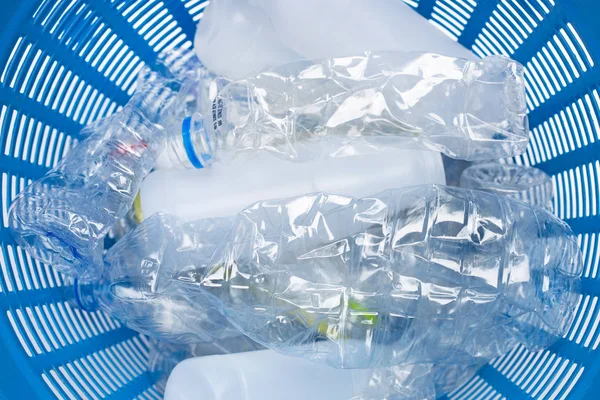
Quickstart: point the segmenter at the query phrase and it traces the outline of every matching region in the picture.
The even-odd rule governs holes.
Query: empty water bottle
[[[553,188],[552,180],[546,173],[539,169],[533,167],[521,165],[511,165],[496,163],[486,163],[473,165],[463,170],[460,180],[460,186],[465,188],[487,190],[526,202],[536,206],[552,210]]]
[[[527,145],[527,122],[524,90],[523,67],[516,62],[501,56],[489,57],[476,62],[428,53],[410,52],[383,52],[313,61],[305,60],[278,66],[244,80],[232,82],[219,91],[207,119],[198,114],[186,120],[182,132],[182,145],[170,145],[170,157],[175,165],[200,168],[209,165],[215,157],[228,158],[244,153],[262,150],[273,152],[289,159],[302,161],[317,156],[342,156],[376,151],[381,147],[426,148],[442,152],[451,157],[470,160],[501,158],[522,154]]]
[[[314,194],[283,200],[261,201],[232,218],[184,223],[171,216],[155,214],[110,249],[105,258],[106,269],[101,283],[82,297],[85,304],[96,304],[129,326],[154,337],[183,342],[204,341],[230,332],[226,320],[261,345],[338,367],[353,368],[421,363],[477,364],[503,354],[519,342],[536,349],[564,333],[573,316],[581,266],[580,254],[575,238],[568,226],[545,210],[492,193],[431,185],[385,191],[375,197],[356,199],[338,195]]]
[[[75,283],[75,299],[84,310],[102,309],[125,323],[131,328],[161,340],[177,343],[202,343],[239,336],[240,332],[231,326],[216,306],[201,301],[205,297],[212,299],[203,288],[198,289],[199,294],[171,283],[173,276],[179,273],[182,264],[199,267],[210,259],[220,241],[231,227],[231,222],[224,219],[207,219],[188,224],[168,215],[155,214],[115,244],[105,256],[104,273],[99,281],[87,284]]]
[[[161,118],[172,102],[180,100],[174,94],[174,90],[178,90],[183,77],[171,74],[168,78],[145,67],[139,75],[137,91],[121,111],[83,130],[82,135],[87,138],[79,144],[54,168],[19,194],[10,208],[9,225],[17,240],[35,259],[51,265],[61,272],[87,280],[96,278],[100,269],[104,238],[113,225],[128,212],[138,192],[142,180],[153,167],[157,157],[165,143],[165,133]],[[187,71],[187,57],[175,60],[175,71]]]

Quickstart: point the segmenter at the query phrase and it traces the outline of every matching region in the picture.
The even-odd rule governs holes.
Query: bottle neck
[[[101,285],[97,282],[89,283],[85,283],[78,280],[79,279],[74,279],[73,284],[73,300],[76,305],[80,308],[84,310],[89,312],[96,311],[99,307],[99,303],[97,295],[98,290]]]
[[[197,113],[192,116],[184,118],[178,127],[169,128],[169,138],[167,151],[169,160],[175,168],[193,169],[208,168],[213,163],[216,153],[217,145],[216,134],[209,124],[205,124],[203,118]]]

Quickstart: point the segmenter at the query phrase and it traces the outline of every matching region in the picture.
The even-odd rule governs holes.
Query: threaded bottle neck
[[[90,283],[86,283],[82,282],[77,279],[73,279],[73,299],[75,304],[80,308],[86,311],[91,312],[97,310],[99,307],[99,303],[97,298],[96,293],[100,285],[98,282]]]
[[[179,168],[191,169],[194,168],[199,169],[208,167],[213,163],[216,151],[217,144],[216,137],[212,129],[206,126],[201,115],[197,113],[192,116],[184,118],[178,127],[174,127],[169,130],[168,156],[170,161],[174,167]]]

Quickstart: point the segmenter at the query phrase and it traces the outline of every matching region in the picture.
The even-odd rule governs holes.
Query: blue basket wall
[[[77,143],[81,126],[121,109],[134,90],[136,73],[145,65],[153,65],[160,53],[179,46],[189,46],[207,0],[2,0],[0,15],[0,157],[2,225],[0,235],[0,355],[3,361],[0,376],[0,397],[31,399],[161,398],[145,373],[147,340],[102,313],[87,313],[72,308],[65,302],[66,282],[51,268],[33,261],[13,240],[7,230],[7,211],[13,198],[32,180],[40,177]],[[596,20],[600,13],[600,3],[590,0],[404,0],[436,26],[480,56],[503,53],[525,64],[527,71],[527,102],[530,110],[531,140],[527,152],[513,162],[537,166],[552,175],[556,190],[555,211],[575,229],[584,255],[584,288],[573,325],[565,337],[548,350],[533,354],[521,347],[483,367],[479,375],[447,397],[454,399],[572,399],[598,398],[600,323],[600,280],[598,273],[600,258],[600,86],[600,32]]]

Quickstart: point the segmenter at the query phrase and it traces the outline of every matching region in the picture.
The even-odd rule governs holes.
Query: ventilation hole
[[[0,249],[0,265],[4,279],[5,284],[6,288],[11,293],[14,289],[13,290],[12,276],[7,267],[7,262],[5,257],[4,250],[1,246]]]
[[[98,318],[98,312],[85,312],[84,310],[84,315],[86,315],[90,317],[94,323],[94,325],[99,332],[101,334],[102,334],[110,330],[110,328]]]
[[[559,400],[565,400],[576,384],[579,380],[584,371],[583,366],[577,369],[577,373],[566,388]],[[551,398],[557,395],[567,383],[572,373],[573,372],[568,372],[556,389]]]
[[[17,338],[21,344],[24,350],[29,357],[30,357],[34,356],[28,344],[27,343],[23,334],[18,326],[12,313],[10,310],[7,310],[7,316],[10,323]]]
[[[523,373],[530,364],[534,359],[539,352],[533,352],[527,351],[527,352],[523,357],[523,361],[524,362],[520,363],[520,368],[517,370],[515,370],[513,375],[508,378],[515,383],[517,382],[517,379],[522,377]]]
[[[596,250],[595,248],[596,244],[596,235],[596,233],[589,234],[589,244],[587,240],[588,234],[586,234],[586,244],[588,244],[585,250],[585,254],[584,258],[586,266],[584,272],[584,277],[588,278],[591,276],[591,272],[592,264]]]
[[[444,29],[448,31],[455,40],[461,35],[470,18],[476,4],[473,0],[438,0],[433,8],[432,15],[432,19]]]
[[[570,328],[568,338],[569,341],[573,341],[575,334],[579,327],[581,323],[585,313],[590,300],[590,296],[588,295],[584,297],[580,295],[575,316]],[[583,297],[583,301],[582,300]]]
[[[167,22],[171,21],[173,18],[166,9],[160,10],[161,5],[163,4],[159,2],[157,10],[159,10],[154,17],[139,30],[139,34],[143,34],[143,38],[152,46],[156,36],[159,29],[164,26]]]
[[[564,189],[563,187],[564,193],[565,204],[564,206],[565,214],[563,218],[561,219],[570,219],[571,217],[571,186],[568,175],[567,171],[563,171],[562,173],[563,181]]]
[[[65,398],[59,391],[55,385],[45,373],[44,372],[41,376],[44,381],[53,393],[57,399],[64,400]]]
[[[137,361],[131,352],[127,352],[124,347],[122,343],[119,343],[112,348],[118,358],[123,362],[127,369],[133,376],[137,376],[143,374],[147,368],[143,366],[141,368]]]
[[[43,269],[44,267],[45,274],[48,280],[49,285],[51,288],[56,286],[55,282],[54,281],[54,277],[53,272],[54,272],[53,268],[52,268],[45,264],[43,264]]]
[[[507,368],[506,372],[503,373],[506,377],[512,381],[514,381],[515,374],[518,369],[525,366],[528,358],[529,358],[529,354],[526,352],[524,352],[525,348],[521,346],[518,346],[523,350],[518,352],[515,356],[515,360],[510,368],[511,369]]]
[[[145,360],[147,360],[149,355],[149,345],[150,347],[148,340],[145,336],[141,335],[138,336],[133,338],[132,337],[132,342],[137,346],[138,350],[142,353],[144,361]]]
[[[59,131],[56,137],[56,141],[53,144],[53,157],[51,161],[51,167],[55,167],[58,163],[60,160],[60,156],[62,148],[62,146],[64,138],[64,133],[60,132]]]
[[[502,375],[507,375],[508,371],[512,369],[519,360],[520,362],[520,357],[523,353],[524,349],[522,346],[517,346],[504,361],[500,366],[498,370]]]
[[[156,51],[165,52],[170,52],[176,47],[180,46],[180,43],[186,39],[186,35],[182,31],[181,27],[178,27],[169,34],[155,47]]]
[[[124,88],[128,88],[128,94],[132,94],[135,88],[134,86],[130,86],[134,83],[138,73],[144,66],[144,64],[140,61],[135,67],[129,74],[126,80],[124,81],[123,86]]]
[[[564,144],[564,145],[566,152],[567,152],[575,150],[575,144],[573,138],[573,133],[571,132],[570,125],[567,121],[564,110],[563,110],[559,113],[562,124],[561,128],[565,134],[561,135],[562,140],[563,138],[563,144],[565,139],[569,140],[568,141],[569,146],[567,148],[567,144]],[[558,119],[558,114],[557,117]]]
[[[540,371],[534,375],[536,376],[527,387],[525,390],[528,394],[535,390],[535,395],[539,390],[540,385],[540,380],[545,376],[547,380],[548,375],[551,373],[552,369],[556,367],[558,361],[556,354],[548,352],[549,356],[542,365]]]
[[[594,260],[594,265],[592,269],[591,276],[591,278],[595,279],[597,275],[599,262],[600,260],[600,238],[598,241],[598,247],[595,248],[595,254],[593,258]]]
[[[534,138],[537,142],[538,146],[541,149],[540,153],[543,161],[549,160],[552,156],[548,143],[546,131],[545,126],[540,126],[533,129]],[[556,151],[554,148],[554,152]]]
[[[536,398],[542,389],[547,388],[547,384],[550,378],[555,372],[558,367],[562,368],[566,367],[567,360],[564,360],[559,356],[551,365],[548,371],[544,371],[542,375],[538,376],[537,380],[543,376],[543,378],[535,388],[531,396]]]
[[[52,315],[56,324],[58,325],[62,334],[66,339],[69,345],[74,343],[73,334],[70,328],[67,330],[68,326],[64,316],[59,315],[58,309],[55,304],[50,304],[49,307],[52,312]],[[77,337],[74,341],[79,341]]]
[[[89,373],[85,370],[80,361],[76,360],[71,363],[68,363],[67,366],[73,375],[79,380],[81,385],[94,397],[92,398],[97,398],[96,394],[105,399],[105,394],[108,394],[108,392],[103,392],[97,384],[91,377]]]
[[[97,322],[93,321],[89,313],[84,310],[80,310],[76,308],[74,311],[77,315],[80,320],[83,319],[85,320],[85,324],[82,323],[89,337],[97,336],[103,332],[97,328]]]
[[[87,361],[91,367],[95,371],[95,375],[99,378],[99,381],[104,382],[110,388],[110,392],[113,392],[117,390],[117,386],[115,386],[115,382],[111,380],[107,374],[107,372],[103,365],[98,363],[95,359],[97,356],[95,353],[91,356],[87,356],[85,361]]]
[[[148,357],[148,353],[141,350],[136,341],[135,337],[132,342],[129,341],[124,343],[124,347],[130,352],[136,356],[134,358],[140,366],[141,368],[145,370],[147,366]]]
[[[88,361],[92,362],[93,359],[94,364],[97,369],[101,369],[104,373],[104,377],[110,385],[113,390],[117,390],[118,388],[122,387],[122,383],[118,380],[114,373],[114,366],[109,363],[104,357],[100,359],[99,353],[101,352],[96,352],[92,354],[92,358],[88,358]]]
[[[558,369],[550,381],[546,380],[550,377],[546,377],[545,381],[540,385],[539,389],[545,389],[541,393],[538,399],[541,400],[545,399],[547,395],[555,386],[561,376],[563,376],[563,373],[570,363],[568,360],[563,360]],[[575,364],[571,366],[576,368]]]
[[[12,141],[14,133],[15,122],[18,118],[18,113],[16,110],[12,110],[11,117],[9,121],[8,130],[4,129],[6,136],[5,148],[4,153],[6,155],[10,155],[12,147]],[[3,122],[7,121],[4,117]]]
[[[532,382],[535,377],[539,377],[540,371],[547,364],[549,360],[556,356],[552,354],[547,350],[539,351],[536,357],[528,367],[523,376],[524,380],[520,385],[517,380],[518,385],[521,389],[526,390]]]
[[[468,381],[460,387],[452,391],[447,395],[449,399],[457,399],[461,398],[461,397],[465,391],[469,389],[477,380],[482,379],[478,376],[474,376],[471,380]]]
[[[132,350],[132,346],[127,342],[122,342],[124,343],[117,344],[116,348],[125,359],[129,360],[132,364],[137,374],[141,374],[146,370],[147,366],[147,361],[145,364],[140,357],[141,355],[140,353],[136,353]]]
[[[543,61],[541,63],[536,56],[533,56],[531,60],[531,64],[541,79],[542,84],[541,85],[545,92],[545,94],[549,92],[548,97],[555,95],[557,90],[561,90],[559,86],[557,81],[556,83],[556,78],[549,74],[549,69],[547,64],[544,64],[545,68],[542,67]],[[551,80],[555,85],[555,86],[548,84]],[[543,60],[541,56],[539,60]],[[550,80],[549,75],[551,78]]]
[[[117,365],[122,378],[124,378],[124,384],[134,379],[134,377],[138,375],[133,370],[131,366],[125,360],[119,352],[115,351],[114,345],[110,348],[106,348],[104,352],[116,367]]]
[[[477,47],[482,48],[482,43],[486,41],[487,51],[483,49],[482,53],[489,54],[495,54],[499,53],[509,55],[513,53],[529,36],[552,7],[551,3],[535,6],[529,2],[522,2],[502,0],[493,11],[489,21],[485,25],[478,37],[479,42],[476,40]],[[493,47],[489,45],[493,43]]]
[[[476,399],[481,398],[486,395],[491,396],[499,396],[498,392],[494,389],[486,382],[479,376],[476,376],[463,388],[467,390],[461,390],[450,394],[447,396],[451,399]]]
[[[66,312],[69,317],[69,320],[76,330],[79,338],[83,339],[87,339],[81,326],[82,321],[78,321],[78,320],[75,316],[72,309],[68,303],[69,302],[66,302],[62,303]]]
[[[579,166],[572,171],[575,171],[575,181],[577,189],[577,201],[578,205],[577,214],[578,219],[583,217],[583,212],[584,202],[587,206],[589,205],[588,201],[587,192],[586,193],[586,197],[584,198],[582,181],[581,176],[581,171]]]
[[[589,120],[587,120],[587,117],[583,111],[583,103],[581,99],[579,99],[570,106],[567,110],[571,123],[577,133],[576,137],[580,148],[589,145],[588,138],[586,132],[591,132],[591,127],[589,124]],[[582,115],[584,115],[586,122],[586,128],[583,122]]]
[[[153,400],[161,400],[163,399],[162,392],[159,387],[155,384],[142,393],[138,398],[143,398]],[[140,396],[145,396],[143,397]]]
[[[52,351],[52,347],[50,346],[49,337],[44,333],[40,327],[41,322],[38,319],[34,314],[32,309],[30,307],[26,307],[25,310],[27,315],[29,319],[29,322],[33,328],[37,335],[37,340],[38,338],[46,352]]]
[[[41,325],[44,333],[44,337],[48,339],[52,345],[53,349],[58,349],[61,347],[57,341],[56,336],[56,329],[54,326],[50,325],[48,320],[46,316],[42,313],[42,309],[38,306],[34,306],[34,309],[37,319]],[[47,351],[53,350],[48,346]]]
[[[17,266],[17,264],[14,257],[13,248],[11,245],[7,245],[6,248],[6,254],[8,257],[12,272],[12,276],[16,285],[18,291],[22,291],[24,289],[23,285],[21,281],[21,275]]]
[[[198,21],[202,18],[204,9],[209,3],[209,1],[201,0],[190,0],[183,5],[187,8],[189,13],[192,17],[194,21]],[[418,7],[419,0],[404,0],[405,3],[414,8]]]
[[[78,399],[71,391],[67,386],[67,384],[63,381],[55,370],[50,370],[50,374],[55,382],[57,383],[64,393],[68,396],[68,398],[72,400],[76,400]]]
[[[562,154],[563,150],[560,138],[558,137],[559,133],[556,129],[552,129],[548,123],[545,123],[540,126],[540,130],[544,135],[544,137],[548,139],[548,143],[550,143],[550,150],[552,150],[552,155],[548,154],[547,157],[548,160],[557,156],[557,148],[558,150],[558,154]]]
[[[64,366],[57,368],[61,374],[70,386],[78,395],[77,399],[89,399],[88,395],[90,395],[84,388],[81,384],[80,377],[77,382],[76,382],[72,375],[67,370]],[[97,396],[90,394],[95,398]]]
[[[573,168],[568,171],[569,176],[570,190],[569,192],[571,196],[571,206],[572,206],[570,215],[572,219],[577,217],[577,212],[578,204],[580,200],[581,199],[577,197],[578,190],[574,176]]]
[[[86,99],[89,92],[82,92],[83,85],[88,85],[80,77],[46,55],[43,62],[40,66],[37,61],[31,63],[26,71],[22,71],[24,75],[22,77],[20,72],[16,71],[14,77],[28,82],[34,73],[36,77],[27,93],[29,97],[62,114],[70,116],[73,108],[74,104],[89,103],[90,99]],[[43,78],[43,85],[39,85]],[[73,119],[77,122],[76,115]]]
[[[78,369],[83,370],[89,374],[89,376],[93,378],[96,385],[102,389],[106,395],[109,395],[117,389],[109,388],[110,384],[106,379],[102,371],[98,371],[89,360],[90,358],[88,355],[87,359],[82,358],[74,362]]]

